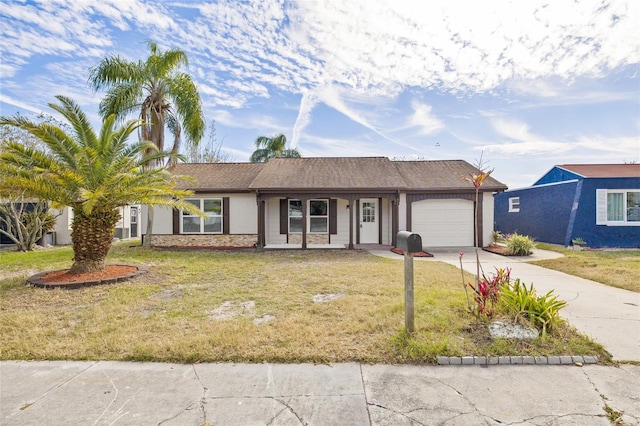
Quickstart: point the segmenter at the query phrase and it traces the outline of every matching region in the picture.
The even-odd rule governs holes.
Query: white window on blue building
[[[615,226],[640,226],[640,189],[626,189],[622,190],[608,189],[598,189],[596,192],[596,224],[600,225]]]
[[[510,197],[509,200],[509,212],[519,212],[520,210],[520,198],[518,197]]]

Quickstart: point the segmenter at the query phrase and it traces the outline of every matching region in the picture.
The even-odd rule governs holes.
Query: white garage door
[[[445,199],[443,200],[425,200],[412,203],[411,217],[412,221],[412,232],[420,234],[424,247],[447,247],[474,246],[473,202],[468,200],[454,199]]]

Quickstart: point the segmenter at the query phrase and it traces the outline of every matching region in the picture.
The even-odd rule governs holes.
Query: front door
[[[137,238],[138,236],[138,208],[136,207],[131,207],[130,212],[130,218],[131,238]]]
[[[379,208],[377,199],[360,199],[360,244],[379,244],[379,239],[378,235],[379,227],[378,221],[379,219],[378,207]]]

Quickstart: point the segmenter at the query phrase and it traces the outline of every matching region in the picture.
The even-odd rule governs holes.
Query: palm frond
[[[202,109],[201,100],[196,87],[190,76],[184,73],[180,73],[173,78],[169,80],[169,95],[172,99],[177,114],[183,124],[185,135],[188,143],[195,145],[199,143],[203,136],[206,129],[206,124]]]

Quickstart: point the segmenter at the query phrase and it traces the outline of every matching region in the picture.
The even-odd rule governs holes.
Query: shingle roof
[[[420,161],[391,161],[385,157],[319,157],[317,158],[280,158],[272,159],[265,163],[221,163],[199,164],[179,164],[172,169],[172,173],[192,177],[194,181],[180,180],[177,186],[181,189],[189,189],[202,192],[207,191],[234,191],[265,190],[276,191],[299,190],[384,190],[388,191],[405,190],[473,190],[473,185],[462,178],[478,172],[476,168],[462,160]],[[490,176],[482,186],[482,190],[504,190],[508,188]]]
[[[587,178],[599,178],[622,177],[640,177],[640,164],[568,164],[566,165],[560,165],[556,166],[559,167]]]
[[[263,190],[312,189],[403,189],[406,185],[404,181],[388,158],[384,157],[320,157],[318,158],[279,158],[269,160],[262,171],[250,186],[251,189]]]
[[[247,191],[250,185],[266,164],[262,163],[188,163],[186,164],[178,164],[171,170],[173,174],[188,176],[196,181],[179,180],[176,186],[180,189],[189,189],[199,191],[209,190],[228,191],[234,190],[243,191]]]
[[[446,190],[473,189],[473,185],[463,178],[478,173],[478,169],[467,162],[462,160],[440,160],[438,161],[399,161],[393,163],[404,180],[409,190]],[[482,185],[481,190],[507,190],[506,186],[490,176],[488,177]]]

